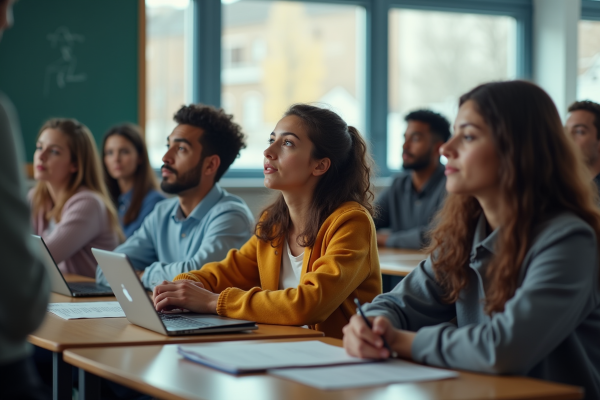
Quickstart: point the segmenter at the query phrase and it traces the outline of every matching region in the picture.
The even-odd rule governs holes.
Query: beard
[[[409,162],[404,162],[402,166],[404,169],[408,169],[416,171],[418,171],[422,170],[426,168],[430,165],[431,161],[431,156],[432,151],[430,151],[420,157],[416,158],[412,162],[408,163]]]
[[[160,186],[163,192],[170,194],[178,194],[189,189],[199,186],[201,182],[201,166],[205,158],[201,156],[199,163],[194,167],[180,176],[178,172],[168,165],[164,165],[161,167],[174,173],[176,177],[176,181],[172,183],[168,183],[163,179]]]

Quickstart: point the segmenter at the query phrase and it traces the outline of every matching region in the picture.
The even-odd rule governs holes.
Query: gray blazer
[[[49,283],[43,266],[34,255],[31,246],[30,212],[26,202],[22,172],[23,168],[21,141],[14,111],[11,104],[4,95],[0,92],[0,176],[0,254],[2,258],[0,269],[0,281],[4,284],[0,293],[0,366],[25,358],[28,352],[27,335],[37,328],[45,316],[49,292]]]
[[[572,213],[565,212],[542,223],[535,230],[534,239],[521,267],[515,295],[506,303],[504,311],[491,316],[485,315],[483,302],[486,284],[486,269],[493,254],[498,229],[486,237],[485,218],[481,217],[476,228],[468,270],[469,284],[455,304],[447,304],[442,301],[443,290],[436,280],[430,259],[425,260],[390,292],[376,297],[373,302],[365,307],[368,316],[386,316],[395,327],[417,332],[411,351],[414,361],[435,366],[495,374],[517,374],[585,387],[587,399],[600,399],[600,289],[599,264],[596,237],[591,227]],[[456,318],[456,323],[449,322]]]

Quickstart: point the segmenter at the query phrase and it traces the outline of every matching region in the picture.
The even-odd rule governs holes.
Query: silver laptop
[[[53,258],[42,237],[36,235],[32,235],[34,241],[39,250],[41,257],[51,279],[51,291],[67,296],[79,297],[112,296],[113,293],[110,287],[96,284],[95,282],[79,282],[67,283],[61,271]]]
[[[92,248],[92,252],[110,285],[128,320],[132,323],[162,334],[170,336],[211,333],[232,332],[257,329],[256,322],[232,319],[210,314],[180,313],[160,313],[156,311],[153,303],[134,270],[126,255]]]

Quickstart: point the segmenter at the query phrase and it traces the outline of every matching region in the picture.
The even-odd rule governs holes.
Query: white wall
[[[577,90],[578,34],[578,26],[581,10],[581,0],[534,0],[533,43],[533,80],[548,92],[553,99],[562,117],[566,115],[568,106],[576,100]]]
[[[263,178],[231,179],[223,178],[219,184],[230,193],[241,197],[245,201],[256,218],[258,218],[261,210],[277,197],[278,192],[268,189],[263,186]],[[376,179],[374,188],[376,196],[391,183],[391,178],[380,178]]]

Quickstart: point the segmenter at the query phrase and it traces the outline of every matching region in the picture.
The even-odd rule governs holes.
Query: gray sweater
[[[0,235],[0,253],[2,260],[0,267],[0,281],[4,283],[0,293],[0,365],[4,365],[26,357],[28,352],[27,335],[37,328],[43,319],[48,301],[49,283],[44,269],[32,250],[30,238],[30,212],[25,199],[24,186],[22,172],[23,168],[21,140],[13,107],[6,97],[0,92],[0,172]]]
[[[411,171],[405,171],[397,175],[389,188],[384,191],[378,198],[376,203],[380,212],[374,221],[377,229],[388,228],[392,231],[386,242],[386,247],[419,249],[426,245],[426,233],[430,227],[430,223],[436,213],[443,205],[446,195],[445,185],[446,181],[445,173],[445,166],[440,164],[421,190],[417,193],[412,182],[412,176]]]
[[[587,399],[600,399],[600,285],[598,252],[595,233],[589,225],[572,213],[564,213],[547,220],[536,228],[533,241],[521,267],[515,295],[505,304],[505,310],[490,317],[484,313],[486,269],[493,254],[497,230],[486,237],[485,219],[481,216],[475,233],[468,270],[469,284],[455,304],[446,304],[441,299],[443,291],[435,278],[430,259],[424,261],[389,293],[376,297],[373,302],[365,307],[368,316],[382,315],[390,319],[395,327],[417,332],[411,351],[414,361],[435,366],[495,374],[517,374],[585,387]],[[449,322],[456,318],[456,323]]]

